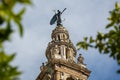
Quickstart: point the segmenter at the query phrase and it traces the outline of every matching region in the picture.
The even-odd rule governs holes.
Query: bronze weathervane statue
[[[62,12],[58,10],[57,9],[57,13],[55,13],[55,14],[50,21],[50,25],[53,25],[56,21],[57,23],[57,25],[61,25],[61,21],[62,23],[61,18],[61,14],[67,9],[65,8]]]

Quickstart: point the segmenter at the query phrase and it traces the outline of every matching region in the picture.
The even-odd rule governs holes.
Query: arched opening
[[[72,77],[68,77],[66,80],[74,80]]]
[[[60,35],[58,35],[58,39],[60,42]]]

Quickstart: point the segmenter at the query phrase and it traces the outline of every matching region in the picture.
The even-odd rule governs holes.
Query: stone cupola
[[[76,50],[69,37],[69,35],[68,31],[65,29],[66,28],[61,25],[58,25],[52,32],[51,36],[52,40],[53,41],[49,42],[46,52],[46,56],[49,62],[51,59],[62,59],[63,60],[75,62],[76,52]]]

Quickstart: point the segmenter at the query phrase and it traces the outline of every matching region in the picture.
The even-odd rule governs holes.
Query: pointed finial
[[[82,63],[83,65],[84,61],[84,58],[81,53],[80,55],[79,53],[78,62],[78,63]]]

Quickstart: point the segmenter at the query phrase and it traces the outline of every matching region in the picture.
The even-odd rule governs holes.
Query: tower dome
[[[49,62],[51,59],[60,59],[68,61],[72,61],[75,62],[76,52],[76,50],[74,46],[70,40],[69,38],[69,34],[67,30],[62,25],[58,25],[52,32],[51,36],[52,40],[53,41],[49,42],[46,52],[46,56]]]
[[[66,28],[61,25],[58,25],[53,31],[51,37],[53,41],[60,42],[69,42],[69,36],[68,31],[65,29]]]

